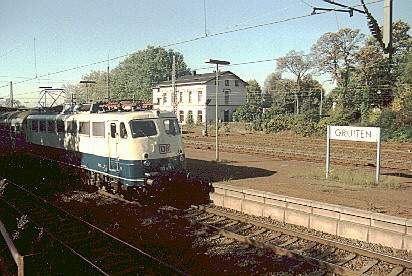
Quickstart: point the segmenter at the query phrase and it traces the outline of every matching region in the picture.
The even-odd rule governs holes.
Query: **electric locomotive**
[[[128,192],[137,193],[162,189],[168,185],[173,185],[174,180],[183,178],[186,174],[185,165],[185,156],[182,143],[181,131],[175,113],[159,110],[133,109],[126,111],[119,108],[112,110],[108,110],[98,104],[87,104],[75,107],[71,106],[59,113],[29,110],[23,111],[6,112],[0,115],[0,134],[3,138],[2,147],[7,147],[14,151],[23,150],[42,158],[49,159],[79,168],[85,172],[89,183],[99,186],[103,185],[113,191],[128,194]],[[16,144],[16,136],[20,140]]]

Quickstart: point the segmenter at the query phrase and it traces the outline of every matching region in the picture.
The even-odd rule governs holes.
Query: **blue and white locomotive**
[[[181,131],[175,113],[156,110],[106,111],[95,105],[85,105],[74,110],[59,113],[32,111],[16,111],[0,113],[0,135],[4,145],[5,139],[9,139],[8,146],[14,151],[22,150],[44,158],[53,160],[80,168],[88,174],[90,182],[99,183],[108,183],[116,191],[120,189],[126,191],[132,189],[157,186],[161,185],[163,179],[173,179],[185,175],[185,156],[182,143]]]

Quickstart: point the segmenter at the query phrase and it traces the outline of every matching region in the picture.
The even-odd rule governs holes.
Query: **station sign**
[[[380,128],[376,127],[365,127],[343,126],[327,126],[327,134],[326,157],[326,178],[328,178],[330,174],[330,167],[331,149],[330,140],[360,141],[361,142],[370,142],[377,143],[376,158],[376,170],[375,181],[378,185],[379,181],[380,171],[381,141],[381,132]]]
[[[380,128],[374,127],[364,127],[342,126],[330,126],[330,139],[335,140],[361,141],[362,142],[373,142],[377,143],[380,139]]]

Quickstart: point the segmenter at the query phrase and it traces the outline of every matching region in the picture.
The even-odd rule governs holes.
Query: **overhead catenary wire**
[[[218,32],[206,35],[203,35],[180,41],[163,45],[158,45],[161,47],[170,47],[193,42],[208,38],[224,35],[232,33],[254,29],[263,27],[287,22],[305,18],[318,15],[325,14],[331,11],[322,11],[322,12],[306,14],[304,15],[296,16],[284,19],[272,21],[264,23],[243,27],[225,31]],[[37,77],[45,77],[80,69],[107,62],[108,61],[109,60],[105,59],[94,62],[88,64],[80,65],[73,67],[56,71],[51,73],[43,74],[33,78],[20,81],[14,83],[14,85],[23,83],[37,79]],[[120,55],[112,58],[111,57],[109,61],[111,61],[123,58],[129,56],[128,52],[127,54]],[[367,3],[368,4],[372,4],[385,1],[383,0],[375,0]],[[7,87],[7,85],[0,86],[0,87],[1,88]],[[351,7],[363,6],[361,5],[355,5]]]

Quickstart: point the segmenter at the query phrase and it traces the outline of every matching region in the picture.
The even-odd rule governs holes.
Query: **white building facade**
[[[175,109],[178,120],[184,124],[190,122],[198,124],[215,121],[216,97],[215,73],[198,74],[194,73],[193,75],[187,75],[176,79],[176,98],[173,97],[173,89],[171,81],[162,82],[152,88],[153,92],[153,104],[156,109],[172,111]],[[246,103],[246,82],[230,71],[219,72],[218,101],[218,120],[222,122],[229,122],[233,120],[233,113],[237,107]]]

